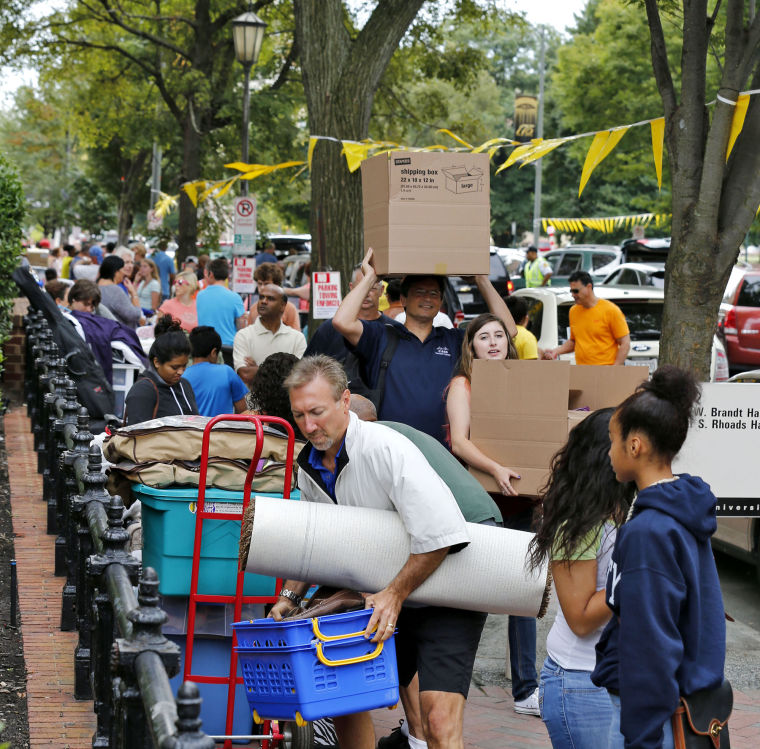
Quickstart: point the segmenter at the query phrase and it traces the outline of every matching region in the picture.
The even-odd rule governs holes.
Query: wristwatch
[[[282,588],[279,594],[280,597],[284,597],[292,601],[296,606],[300,606],[303,599],[302,597],[291,590],[286,588]]]

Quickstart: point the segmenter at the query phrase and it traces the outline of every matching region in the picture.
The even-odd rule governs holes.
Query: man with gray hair
[[[302,357],[306,348],[306,340],[302,333],[284,324],[282,319],[287,303],[287,296],[282,288],[273,284],[260,286],[257,306],[259,315],[252,324],[238,331],[234,337],[233,350],[234,369],[244,382],[250,387],[260,364],[272,353],[287,353]]]
[[[435,571],[449,553],[457,552],[469,543],[465,516],[447,485],[412,441],[383,424],[361,421],[350,410],[350,393],[342,366],[328,356],[307,357],[295,365],[284,384],[289,393],[294,420],[309,442],[298,456],[299,484],[302,500],[397,511],[410,537],[410,553],[405,564],[382,590],[368,593],[365,604],[373,610],[365,635],[374,642],[383,642],[398,628],[396,644],[400,684],[405,687],[419,674],[419,707],[424,735],[417,737],[433,749],[462,747],[464,707],[476,653],[486,614],[434,606],[404,607],[407,597]],[[374,729],[368,712],[334,718],[341,745],[359,749],[375,749]],[[279,620],[290,612],[309,588],[310,581],[287,580],[270,615]],[[401,700],[410,699],[404,689]]]

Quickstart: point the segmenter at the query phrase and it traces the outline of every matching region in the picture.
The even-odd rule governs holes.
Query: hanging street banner
[[[257,292],[257,284],[254,279],[255,263],[255,258],[251,257],[233,257],[232,291],[241,294],[252,294]]]
[[[234,232],[233,255],[254,255],[256,247],[256,204],[255,197],[239,197],[234,200]]]
[[[313,303],[313,315],[314,319],[327,319],[332,318],[341,302],[341,296],[340,273],[335,271],[327,272],[313,272],[312,277]]]
[[[515,97],[515,140],[522,143],[528,142],[532,140],[536,137],[537,116],[538,110],[538,100],[536,96],[520,94]]]

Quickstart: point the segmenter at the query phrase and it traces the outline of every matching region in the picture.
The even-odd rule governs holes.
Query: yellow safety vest
[[[540,258],[536,258],[536,260],[526,263],[524,273],[526,285],[527,288],[533,288],[541,286],[545,275],[541,271],[539,266],[540,262]]]

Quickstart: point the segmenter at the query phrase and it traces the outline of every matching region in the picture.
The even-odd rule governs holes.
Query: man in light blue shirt
[[[161,286],[162,299],[165,300],[169,298],[171,293],[171,289],[176,271],[174,261],[165,252],[165,244],[159,244],[157,249],[151,254],[150,259],[154,261],[159,271]]]
[[[193,365],[185,370],[184,376],[192,385],[200,415],[212,417],[222,414],[239,413],[246,409],[245,397],[248,389],[238,375],[227,364],[217,364],[218,355],[221,348],[221,338],[215,330],[208,326],[198,326],[192,330],[189,336],[193,357]]]
[[[240,296],[226,288],[225,283],[229,273],[228,261],[224,258],[218,258],[207,263],[204,273],[208,286],[196,296],[196,304],[198,325],[205,325],[213,327],[220,335],[223,347],[230,347],[230,359],[228,363],[232,365],[231,350],[237,330],[245,326],[246,320],[245,312],[242,300]]]

